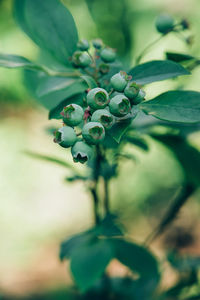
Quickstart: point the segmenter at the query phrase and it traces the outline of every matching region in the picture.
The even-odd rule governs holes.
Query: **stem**
[[[160,35],[162,36],[158,36],[160,37],[158,38],[145,47],[143,51],[141,53],[136,59],[136,65],[138,65],[143,57],[150,48],[152,47],[158,42],[165,36],[167,35]]]
[[[99,199],[97,191],[98,182],[100,173],[100,169],[101,155],[99,146],[97,144],[96,149],[96,155],[93,168],[93,185],[90,189],[93,198],[94,206],[95,224],[99,224],[100,220],[100,217],[98,211]]]
[[[97,193],[97,186],[95,183],[95,186],[90,189],[93,199],[94,204],[94,208],[95,224],[98,225],[100,221],[100,220],[98,212],[98,203],[99,201]]]
[[[104,202],[105,214],[108,215],[110,211],[109,195],[109,181],[106,179],[104,179]]]

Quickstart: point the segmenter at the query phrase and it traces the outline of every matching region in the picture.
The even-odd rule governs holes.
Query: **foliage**
[[[168,259],[175,269],[188,272],[188,280],[182,284],[182,277],[173,291],[159,292],[158,287],[160,277],[159,262],[147,247],[132,242],[125,237],[125,233],[118,223],[118,217],[113,215],[110,210],[109,183],[112,178],[117,177],[122,159],[134,159],[124,152],[127,144],[136,145],[147,152],[149,149],[142,134],[148,134],[166,145],[175,155],[182,166],[185,173],[185,186],[174,202],[156,230],[152,234],[149,240],[156,237],[164,231],[174,219],[182,206],[196,189],[199,185],[199,171],[200,154],[193,146],[188,143],[186,136],[182,137],[181,123],[200,123],[200,93],[196,91],[176,90],[164,92],[151,100],[144,90],[146,84],[182,76],[190,75],[190,71],[199,64],[199,60],[188,54],[176,53],[167,53],[167,60],[155,60],[139,64],[149,46],[136,59],[135,67],[128,68],[120,60],[115,50],[103,44],[101,40],[92,41],[92,48],[86,40],[79,40],[76,26],[70,11],[58,0],[14,0],[14,13],[17,21],[21,28],[37,45],[43,53],[49,55],[51,63],[41,62],[34,63],[21,56],[0,54],[0,66],[10,68],[26,68],[26,83],[37,100],[49,110],[49,119],[62,119],[64,126],[55,132],[54,141],[64,148],[70,147],[74,162],[86,163],[85,171],[81,172],[71,164],[56,158],[32,153],[28,154],[34,157],[55,163],[70,170],[71,175],[65,179],[69,182],[83,181],[91,194],[94,204],[95,226],[82,233],[78,234],[63,242],[61,246],[60,259],[69,259],[71,272],[78,287],[82,292],[89,293],[100,284],[100,292],[106,290],[108,294],[112,294],[129,299],[174,299],[167,296],[179,295],[184,287],[196,284],[196,280],[190,280],[199,263],[199,259]],[[156,26],[161,38],[173,32],[180,33],[188,29],[188,24],[185,19],[177,23],[172,17],[164,15],[157,19]],[[156,132],[154,126],[156,119],[145,128],[134,122],[138,115],[142,115],[144,123],[148,115],[169,122],[171,129],[178,129],[178,134],[170,134],[166,131],[162,135]],[[129,278],[109,278],[106,273],[106,269],[112,259],[116,259],[130,270]],[[100,30],[102,26],[101,15],[96,14],[95,1],[86,1],[89,9]],[[123,26],[121,33],[124,37],[126,44],[130,48],[131,40],[127,19],[122,17]],[[104,5],[111,6],[121,13],[126,11],[126,2],[106,1]],[[97,187],[103,183],[104,195],[103,200],[99,195]],[[121,49],[121,54],[129,56],[128,50]],[[166,123],[159,121],[162,128]],[[191,63],[183,66],[184,61]],[[103,204],[104,212],[100,209]],[[187,156],[191,158],[188,163]]]

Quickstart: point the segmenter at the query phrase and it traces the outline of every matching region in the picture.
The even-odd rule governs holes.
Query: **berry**
[[[144,90],[140,89],[138,94],[137,97],[132,100],[132,103],[136,105],[143,101],[145,97],[146,94]]]
[[[81,106],[80,106],[76,104],[70,104],[66,106],[61,113],[62,117],[63,115],[63,120],[66,125],[75,126],[79,125],[82,121],[83,120],[84,112]]]
[[[109,96],[106,90],[105,90],[101,88],[95,88],[91,90],[90,90],[88,94],[87,95],[87,103],[92,109],[97,110],[95,109],[105,108],[107,105],[109,101]]]
[[[130,82],[132,83],[129,83],[126,87],[124,91],[125,96],[129,98],[129,99],[133,99],[138,96],[139,90],[140,90],[138,86],[135,82]]]
[[[174,26],[174,20],[170,15],[166,14],[161,14],[163,15],[158,16],[155,23],[156,28],[160,33],[165,34],[166,34],[173,30]]]
[[[97,144],[104,140],[105,136],[105,130],[102,124],[98,122],[87,122],[89,123],[85,124],[82,130],[82,135],[85,140],[90,144]]]
[[[73,128],[68,126],[65,126],[59,129],[55,132],[55,136],[54,141],[60,145],[61,146],[65,148],[67,148],[73,146],[77,140],[77,137],[75,132]]]
[[[121,72],[118,73],[112,76],[111,80],[111,84],[114,89],[119,92],[123,92],[124,90],[127,85],[127,75],[126,73],[121,71]]]
[[[90,57],[87,52],[78,51],[74,52],[74,53],[72,57],[72,61],[74,65],[74,66],[84,68],[89,66],[92,62],[92,61]]]
[[[91,159],[93,155],[93,148],[83,141],[77,141],[72,148],[71,151],[73,158],[74,162],[79,162],[83,164],[84,163]]]
[[[111,62],[115,61],[116,57],[116,55],[115,51],[111,48],[105,48],[102,50],[101,51],[100,55],[102,60],[105,62]]]
[[[99,122],[103,125],[105,129],[109,129],[113,126],[114,122],[114,116],[106,109],[99,109],[101,110],[96,110],[93,114],[91,118],[91,121],[94,122]]]
[[[128,114],[131,110],[131,105],[129,99],[127,98],[123,95],[119,94],[119,95],[114,96],[110,101],[109,105],[110,111],[113,115],[118,117],[122,117]]]
[[[94,39],[92,42],[94,48],[98,49],[98,50],[102,48],[103,44],[102,40],[100,39]]]
[[[82,51],[87,51],[88,50],[90,46],[89,47],[89,42],[85,39],[83,39],[79,41],[77,45],[78,48]]]

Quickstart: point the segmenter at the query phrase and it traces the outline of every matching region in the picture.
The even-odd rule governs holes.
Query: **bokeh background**
[[[89,227],[93,223],[92,204],[88,196],[86,188],[80,183],[68,184],[64,178],[71,173],[65,168],[29,157],[25,152],[30,151],[50,155],[71,161],[69,153],[52,143],[52,137],[49,133],[50,127],[56,125],[55,121],[48,121],[48,112],[34,101],[24,84],[24,76],[23,71],[0,69],[0,197],[1,201],[0,210],[0,235],[1,239],[0,254],[0,294],[22,298],[31,295],[43,295],[40,299],[66,299],[65,291],[67,286],[71,284],[71,280],[68,265],[60,263],[58,256],[60,243],[64,238]],[[93,21],[84,0],[65,0],[63,1],[72,13],[76,21],[80,37],[91,39],[101,36],[110,47],[119,48],[120,54],[130,58],[140,53],[147,44],[158,37],[154,24],[156,15],[162,12],[168,12],[178,18],[185,17],[190,21],[194,42],[192,46],[186,46],[182,40],[173,35],[168,36],[149,52],[143,60],[163,58],[165,50],[186,52],[200,57],[200,0],[127,0],[128,8],[125,12],[117,6],[119,1],[115,1],[115,8],[106,0],[97,1],[96,8],[98,27]],[[111,185],[113,211],[121,213],[121,219],[131,236],[138,242],[142,242],[152,229],[176,192],[180,189],[184,177],[182,168],[170,150],[148,137],[147,142],[150,146],[150,151],[146,152],[134,147],[128,150],[138,159],[130,163],[124,163],[121,169],[121,174],[118,180],[113,180]],[[0,0],[0,52],[21,55],[33,60],[38,56],[38,49],[32,42],[17,26],[12,15],[12,0]],[[180,230],[193,237],[186,250],[192,253],[200,254],[200,240],[199,236],[200,222],[199,218],[200,208],[200,192],[196,194],[181,211],[178,219],[162,240],[152,245],[157,254],[162,256],[162,249],[172,233]],[[150,98],[167,89],[177,86],[177,82],[173,81],[150,84],[146,90]],[[192,76],[186,79],[180,79],[179,83],[184,84],[186,88],[200,91],[200,68],[196,68]],[[200,150],[200,132],[189,135],[190,142]],[[121,25],[129,27],[131,35],[126,37],[120,35]],[[124,38],[128,38],[129,48],[125,48]],[[117,267],[113,265],[113,272],[120,272]],[[115,26],[109,25],[112,20]]]

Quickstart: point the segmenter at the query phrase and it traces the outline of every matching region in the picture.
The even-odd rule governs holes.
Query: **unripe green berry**
[[[155,23],[156,28],[159,32],[163,34],[167,34],[169,32],[173,30],[174,24],[174,20],[170,15],[166,14],[161,14],[163,15],[158,16]]]
[[[102,40],[100,39],[94,39],[92,42],[94,48],[98,49],[98,50],[102,48],[103,44]]]
[[[79,162],[83,164],[84,163],[91,159],[93,155],[93,148],[83,141],[77,141],[72,148],[71,151],[73,158],[74,162]]]
[[[132,100],[133,99],[138,96],[139,90],[140,90],[138,86],[135,82],[130,82],[132,83],[129,83],[126,87],[124,91],[125,96]]]
[[[109,96],[106,90],[101,88],[95,88],[91,90],[90,90],[87,95],[87,103],[92,109],[97,110],[95,109],[105,108],[107,105],[109,101]]]
[[[83,120],[84,112],[81,106],[80,106],[76,104],[70,104],[66,106],[61,113],[62,117],[63,115],[63,120],[66,125],[72,126],[76,126],[80,124]]]
[[[78,48],[82,51],[87,51],[88,50],[90,46],[89,47],[89,42],[85,39],[83,39],[79,41],[77,45]]]
[[[97,144],[104,140],[105,136],[105,130],[102,124],[98,122],[89,122],[85,124],[82,130],[82,135],[84,139],[85,139],[87,143],[92,144]]]
[[[146,94],[144,90],[140,89],[138,94],[137,97],[132,100],[132,103],[136,105],[143,101],[145,97]]]
[[[109,105],[110,111],[113,115],[118,117],[122,117],[128,114],[131,110],[131,105],[129,99],[124,96],[125,95],[120,94],[113,97],[110,101]]]
[[[54,141],[60,145],[61,146],[65,148],[67,148],[73,146],[77,140],[77,137],[75,132],[73,128],[68,126],[65,126],[59,129],[55,132],[55,136]]]
[[[105,62],[114,62],[116,58],[116,52],[111,48],[105,48],[103,49],[102,49],[100,53],[101,59]]]
[[[74,66],[84,68],[89,66],[92,62],[92,61],[90,57],[87,52],[78,51],[74,52],[74,53],[72,57],[72,61],[74,65]]]
[[[106,109],[99,109],[101,110],[96,110],[93,114],[91,118],[91,121],[94,122],[99,122],[103,125],[105,129],[110,129],[113,125],[115,120],[113,115]]]
[[[120,72],[116,74],[111,77],[111,84],[114,89],[119,92],[123,92],[126,86],[127,86],[128,80],[127,82],[128,77],[126,73],[121,71],[122,72]]]

